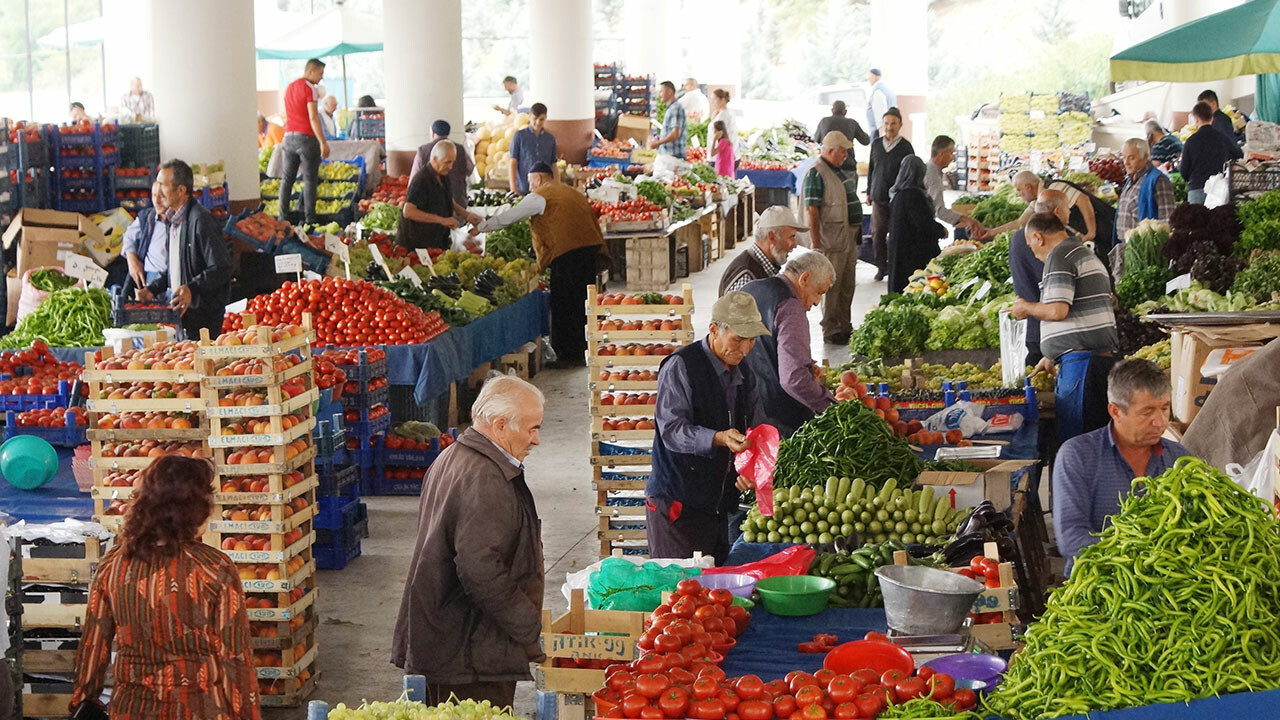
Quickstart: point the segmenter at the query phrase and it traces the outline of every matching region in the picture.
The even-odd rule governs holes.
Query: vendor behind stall
[[[738,491],[750,488],[747,483],[735,484],[734,454],[748,448],[745,431],[764,416],[751,373],[740,366],[759,337],[769,335],[753,298],[743,291],[728,292],[713,305],[709,333],[702,341],[686,346],[666,358],[660,366],[655,413],[656,422],[651,473],[646,489],[646,525],[649,554],[652,558],[690,558],[696,550],[714,557],[717,564],[723,564],[729,552],[729,518],[737,503]]]
[[[1107,374],[1115,362],[1118,341],[1109,274],[1099,259],[1083,243],[1069,237],[1067,229],[1056,215],[1034,214],[1025,226],[1027,243],[1035,257],[1044,262],[1040,301],[1034,302],[1019,296],[1010,311],[1016,318],[1037,318],[1041,323],[1040,347],[1044,356],[1036,371],[1051,371],[1056,364],[1057,381],[1055,390],[1058,436],[1061,442],[1106,425],[1107,409],[1104,400]]]
[[[586,196],[565,184],[555,181],[552,167],[544,162],[537,162],[527,178],[530,192],[519,204],[473,228],[471,236],[500,229],[529,218],[533,247],[540,270],[550,269],[551,344],[559,358],[548,366],[562,368],[584,366],[587,347],[585,305],[587,285],[595,284],[599,258],[607,256],[601,231]]]
[[[1052,477],[1054,504],[1053,518],[1056,540],[1069,572],[1076,557],[1083,548],[1095,543],[1109,516],[1118,515],[1121,500],[1130,494],[1134,477],[1157,477],[1173,466],[1177,459],[1190,453],[1185,446],[1162,437],[1169,424],[1171,402],[1169,377],[1158,366],[1147,360],[1132,358],[1119,363],[1110,371],[1106,394],[1110,424],[1074,438],[1062,445],[1055,460]]]
[[[428,164],[410,183],[406,195],[406,201],[398,227],[396,243],[410,249],[435,248],[447,251],[452,245],[450,231],[460,226],[458,218],[463,218],[468,224],[477,225],[483,220],[478,216],[469,212],[453,197],[448,180],[449,174],[457,158],[457,148],[453,142],[442,142],[432,148]]]

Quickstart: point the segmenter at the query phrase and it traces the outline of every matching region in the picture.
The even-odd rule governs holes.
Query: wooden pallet
[[[21,560],[22,581],[30,583],[55,583],[78,584],[90,582],[102,555],[102,542],[96,537],[86,537],[83,544],[66,544],[58,546],[75,548],[73,557],[35,557],[23,556]],[[23,546],[30,544],[24,542],[18,549],[19,555],[29,551],[24,551]]]

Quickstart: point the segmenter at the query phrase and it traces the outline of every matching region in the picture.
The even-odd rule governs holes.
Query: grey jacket
[[[420,500],[418,536],[393,639],[392,663],[409,673],[424,675],[432,685],[530,680],[529,661],[538,659],[544,577],[539,522],[533,497],[524,480],[523,471],[512,464],[498,447],[476,429],[468,429],[440,456],[427,472]]]

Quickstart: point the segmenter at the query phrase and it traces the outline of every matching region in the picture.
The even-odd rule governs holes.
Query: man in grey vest
[[[834,282],[834,267],[821,253],[807,251],[797,254],[788,261],[780,274],[748,283],[742,290],[754,298],[769,335],[760,336],[744,362],[757,381],[757,388],[768,422],[778,428],[783,438],[789,437],[803,424],[834,402],[834,398],[821,381],[822,370],[812,358],[807,310],[817,305]]]
[[[821,157],[809,170],[802,183],[802,200],[805,207],[811,248],[827,257],[834,269],[834,281],[824,301],[821,325],[824,339],[828,344],[847,345],[852,331],[851,307],[856,281],[856,268],[862,225],[862,212],[857,193],[857,175],[843,169],[843,164],[853,143],[840,131],[830,131],[824,135],[821,147]]]

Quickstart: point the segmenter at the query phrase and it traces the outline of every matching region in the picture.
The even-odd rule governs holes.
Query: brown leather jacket
[[[408,673],[424,675],[431,684],[457,684],[529,680],[529,662],[538,658],[544,578],[539,518],[522,470],[513,465],[496,445],[475,429],[468,429],[440,456],[427,472],[420,500],[418,536],[394,635],[391,662]]]

